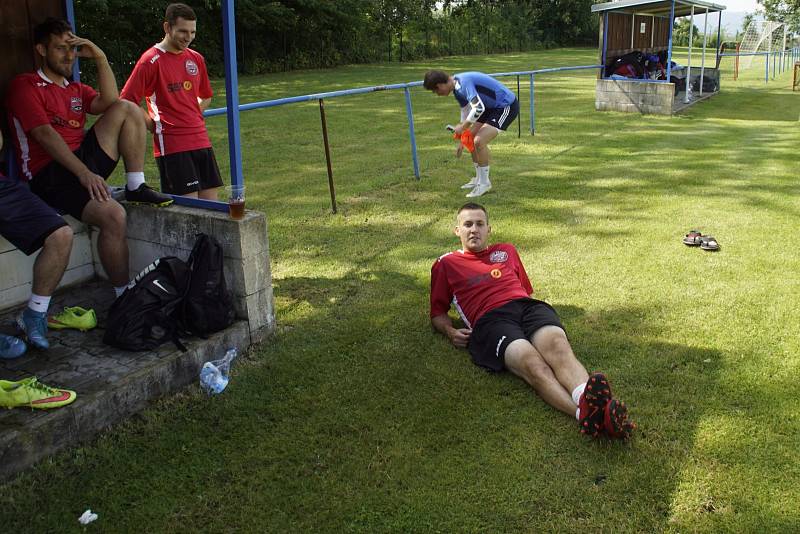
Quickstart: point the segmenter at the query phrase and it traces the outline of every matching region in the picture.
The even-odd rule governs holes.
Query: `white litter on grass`
[[[710,359],[706,359],[702,361],[705,363],[710,363],[713,361]]]
[[[86,525],[98,519],[98,514],[94,513],[88,508],[79,518],[78,520],[82,525]]]

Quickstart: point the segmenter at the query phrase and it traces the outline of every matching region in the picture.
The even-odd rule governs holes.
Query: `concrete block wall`
[[[646,83],[634,81],[610,79],[598,79],[596,85],[596,110],[604,111],[639,112],[637,113],[671,115],[674,97],[674,83]]]
[[[275,321],[266,218],[263,213],[248,210],[243,220],[231,220],[227,213],[177,206],[165,208],[124,204],[128,218],[127,229],[130,254],[130,274],[131,278],[158,257],[173,255],[186,261],[199,232],[214,236],[223,246],[226,281],[233,294],[237,317],[248,321],[252,343],[260,342],[273,332]],[[32,281],[32,266],[36,255],[27,257],[4,239],[0,238],[0,310],[20,305],[29,298]],[[67,216],[75,235],[69,266],[59,287],[76,284],[98,277],[107,278],[97,255],[97,231]]]
[[[26,302],[30,296],[32,285],[32,271],[35,260],[39,252],[27,257],[4,238],[0,237],[0,304],[0,310],[11,308]],[[95,269],[90,235],[92,230],[86,225],[67,215],[65,219],[73,230],[74,236],[73,245],[67,269],[60,283],[59,288],[80,283],[95,278]]]
[[[233,294],[237,317],[248,320],[252,343],[263,341],[274,329],[275,321],[266,218],[263,213],[248,210],[243,220],[231,220],[227,213],[179,206],[164,208],[124,204],[128,215],[128,240],[130,252],[131,278],[155,259],[159,257],[170,255],[187,260],[198,233],[205,233],[215,237],[223,247],[226,282]],[[102,268],[97,264],[97,272],[102,275]],[[96,238],[93,247],[96,252]]]

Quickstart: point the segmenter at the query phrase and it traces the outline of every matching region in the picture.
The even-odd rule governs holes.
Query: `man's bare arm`
[[[102,201],[107,200],[110,196],[104,179],[90,170],[70,149],[64,140],[52,126],[46,124],[33,128],[30,132],[31,136],[41,145],[54,160],[78,177],[79,181],[88,191],[91,198]]]
[[[440,333],[447,337],[453,345],[459,348],[466,348],[470,336],[471,330],[467,328],[457,329],[452,325],[452,321],[447,314],[442,314],[431,318],[432,326]]]
[[[203,111],[207,110],[210,105],[212,99],[211,97],[209,98],[204,98],[206,99],[198,98],[198,103],[201,110],[202,111]]]
[[[99,96],[92,101],[89,112],[93,114],[101,114],[120,98],[115,77],[105,54],[99,47],[89,40],[79,37],[72,33],[69,33],[68,45],[80,47],[78,54],[79,57],[94,59],[97,68],[98,88]]]

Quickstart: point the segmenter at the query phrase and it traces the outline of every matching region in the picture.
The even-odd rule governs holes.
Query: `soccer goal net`
[[[753,20],[748,24],[741,41],[740,52],[743,56],[741,63],[742,68],[749,68],[755,56],[743,54],[752,54],[762,52],[770,52],[783,49],[785,44],[786,35],[785,24],[779,22],[764,20]]]

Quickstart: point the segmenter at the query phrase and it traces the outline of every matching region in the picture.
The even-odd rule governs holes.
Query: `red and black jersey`
[[[149,113],[155,124],[154,137],[154,157],[211,147],[202,112],[197,99],[211,98],[213,94],[203,56],[194,50],[186,49],[177,54],[166,51],[159,45],[155,45],[141,56],[121,92],[120,97],[139,104],[144,97]]]
[[[10,126],[22,174],[25,180],[29,180],[43,168],[53,160],[49,153],[30,136],[30,131],[36,127],[49,124],[61,136],[72,151],[76,150],[83,142],[86,114],[98,93],[92,88],[78,82],[66,82],[63,86],[56,84],[45,75],[41,69],[36,72],[22,74],[13,79],[8,90],[7,105]]]
[[[430,316],[434,317],[448,312],[452,303],[467,326],[471,329],[482,315],[515,299],[528,297],[533,293],[533,289],[515,247],[510,244],[503,243],[493,245],[478,253],[459,250],[441,256],[433,265],[431,271],[431,303]]]

